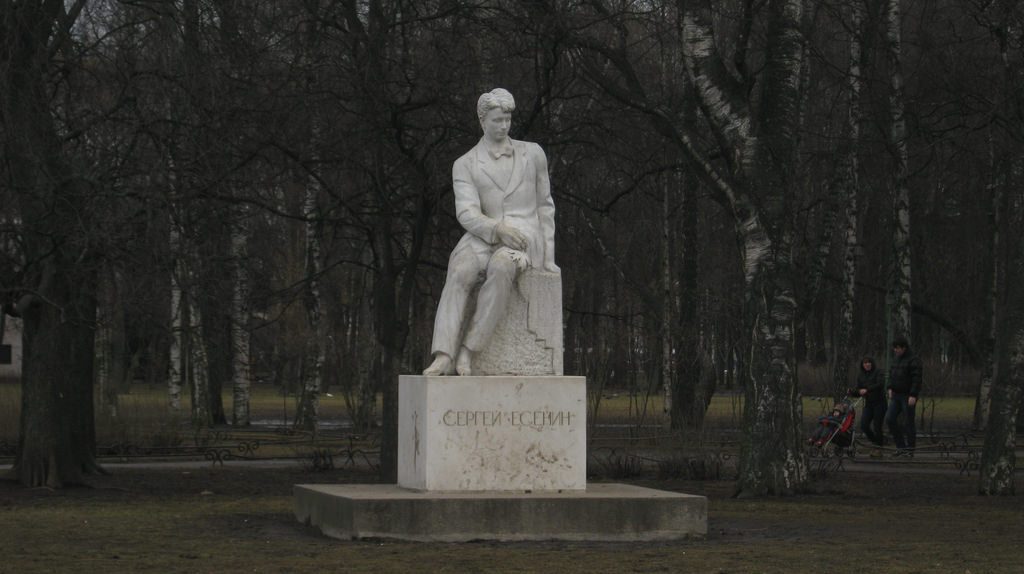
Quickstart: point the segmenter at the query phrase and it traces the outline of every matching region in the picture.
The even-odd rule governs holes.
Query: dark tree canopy
[[[134,378],[174,386],[191,398],[195,425],[247,424],[247,380],[268,380],[303,398],[302,425],[316,429],[318,391],[328,384],[343,388],[357,427],[383,426],[382,475],[396,472],[397,374],[420,371],[428,357],[431,325],[448,255],[462,231],[453,217],[451,163],[479,138],[475,97],[497,86],[512,90],[517,101],[512,137],[541,143],[550,159],[566,317],[566,370],[599,385],[643,387],[664,394],[678,433],[699,429],[710,397],[722,388],[744,389],[747,410],[741,491],[752,494],[795,492],[807,475],[798,447],[801,393],[812,383],[837,393],[860,353],[884,354],[889,332],[908,332],[922,357],[978,369],[979,418],[987,420],[990,389],[1003,399],[991,413],[1003,436],[1015,426],[1021,372],[1012,325],[994,319],[1017,305],[1022,163],[1023,7],[1013,0],[803,2],[796,0],[654,3],[613,0],[582,2],[351,0],[13,1],[0,10],[0,304],[24,320],[26,351],[18,475],[25,484],[62,484],[94,470],[93,388],[107,401]],[[829,381],[798,380],[799,366],[826,365]],[[221,404],[221,389],[234,388],[235,404]]]

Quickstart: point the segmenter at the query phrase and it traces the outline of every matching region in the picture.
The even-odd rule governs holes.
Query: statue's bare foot
[[[458,375],[464,376],[468,376],[472,374],[471,365],[471,351],[463,345],[459,352],[456,361],[455,369]]]
[[[452,369],[452,362],[451,357],[444,353],[437,353],[434,360],[430,366],[422,372],[424,376],[441,376],[450,374]]]

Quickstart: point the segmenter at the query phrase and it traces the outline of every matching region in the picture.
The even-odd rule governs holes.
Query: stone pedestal
[[[707,531],[707,501],[704,497],[618,484],[586,484],[586,393],[584,377],[528,377],[494,376],[448,377],[402,376],[399,382],[399,485],[295,485],[294,494],[296,519],[334,538],[348,539],[381,537],[423,541],[522,540],[653,541],[703,537]]]
[[[399,382],[398,486],[421,491],[565,491],[586,489],[586,386],[584,377],[549,377],[479,376],[455,377],[401,376]]]

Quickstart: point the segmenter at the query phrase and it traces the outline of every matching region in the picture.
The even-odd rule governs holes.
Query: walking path
[[[170,470],[207,469],[221,467],[267,469],[276,468],[299,467],[310,464],[307,458],[268,458],[253,460],[229,459],[215,463],[208,460],[132,461],[100,461],[101,466],[106,470],[115,472],[121,469],[140,469],[145,470],[166,469]],[[842,460],[842,468],[831,472],[864,472],[894,474],[916,474],[977,476],[977,469],[961,472],[951,460],[928,459],[922,460],[847,458]],[[0,472],[12,469],[12,464],[0,464]],[[1017,465],[1016,474],[1024,474],[1024,467]],[[812,461],[813,468],[817,461]]]

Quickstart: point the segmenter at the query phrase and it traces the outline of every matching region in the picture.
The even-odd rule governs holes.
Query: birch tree
[[[208,373],[208,358],[203,330],[202,310],[198,304],[195,288],[201,276],[198,269],[194,210],[190,198],[190,160],[196,152],[191,144],[195,135],[183,127],[196,125],[188,94],[198,92],[200,51],[200,24],[198,0],[186,0],[183,4],[158,6],[154,27],[157,41],[151,48],[156,54],[154,67],[163,77],[181,80],[173,89],[161,85],[164,90],[157,99],[159,109],[153,111],[163,115],[172,127],[158,137],[159,155],[162,176],[154,179],[163,187],[167,225],[167,250],[170,262],[167,275],[169,298],[169,357],[167,370],[168,406],[171,412],[178,412],[182,407],[181,394],[188,391],[190,398],[190,419],[194,425],[205,426],[210,424]],[[177,87],[184,86],[184,93]]]
[[[1009,179],[1004,173],[1001,178],[998,174],[998,168],[991,161],[992,181],[987,187],[989,194],[989,213],[991,228],[988,244],[988,252],[991,268],[985,293],[985,304],[984,312],[986,327],[980,346],[981,358],[979,384],[976,399],[973,420],[973,429],[985,429],[988,425],[991,402],[991,391],[995,376],[996,361],[997,330],[999,311],[999,288],[1002,278],[1001,242],[1000,231],[1002,227],[1003,211],[1003,199]]]
[[[180,278],[184,272],[179,263],[179,259],[175,257],[172,271],[168,274],[170,295],[170,324],[169,355],[167,379],[168,389],[168,406],[172,412],[178,412],[181,408],[181,393],[183,388],[187,388],[187,380],[186,371],[184,367],[182,350],[186,348],[184,341],[185,328],[184,321],[183,293]],[[173,222],[169,230],[168,244],[172,254],[179,253],[181,240],[179,227]]]
[[[1024,83],[1024,68],[1021,61],[1024,44],[1024,16],[1020,3],[1014,0],[977,3],[975,16],[989,31],[996,44],[1002,65],[1001,78],[1002,99],[996,111],[1006,125],[1013,147],[1004,176],[996,179],[991,199],[991,216],[994,225],[990,247],[993,255],[993,287],[991,293],[991,326],[994,330],[992,345],[987,347],[994,352],[994,369],[983,365],[983,372],[994,371],[986,398],[983,377],[975,416],[984,420],[985,438],[979,476],[979,493],[986,495],[1011,495],[1015,493],[1016,439],[1021,411],[1024,406],[1024,238],[1024,198],[1015,183],[1020,181],[1021,150],[1024,145],[1024,99],[1021,95],[1021,87]]]
[[[191,291],[186,289],[183,307],[186,309],[188,330],[187,346],[188,350],[188,375],[190,379],[192,424],[198,427],[211,425],[209,370],[209,358],[203,334],[204,323],[202,310],[191,295]],[[189,272],[190,284],[194,284],[196,273],[190,268]]]
[[[1003,283],[1006,261],[1006,241],[1013,241],[1003,235],[1006,218],[1013,215],[1005,213],[1007,197],[1014,175],[1014,166],[1020,164],[1020,158],[1015,154],[1001,162],[997,161],[997,140],[1001,134],[990,134],[988,142],[988,162],[989,182],[987,186],[990,232],[987,243],[988,258],[991,264],[984,301],[985,331],[981,338],[981,356],[980,374],[973,419],[974,429],[987,429],[991,406],[991,395],[996,376],[999,347],[1003,342],[998,339],[999,318],[1001,313],[1000,289]],[[973,3],[973,16],[988,32],[996,48],[1001,66],[999,84],[1002,97],[994,101],[993,116],[1002,117],[1008,128],[1010,138],[1018,149],[1024,132],[1024,120],[1021,116],[1021,99],[1019,91],[1021,86],[1019,55],[1012,53],[1020,50],[1022,37],[1018,0],[983,1]]]
[[[317,202],[319,194],[319,185],[313,180],[306,185],[302,211],[302,216],[305,222],[305,284],[303,296],[308,329],[302,360],[302,387],[299,408],[296,418],[296,426],[312,431],[317,430],[319,422],[319,404],[323,381],[323,371],[325,359],[325,345],[324,320],[322,316],[321,285],[321,220],[318,215]]]
[[[793,283],[793,214],[797,141],[796,125],[803,46],[801,31],[802,2],[776,0],[765,4],[765,61],[758,83],[759,107],[754,107],[748,87],[754,83],[746,64],[746,43],[736,46],[731,69],[717,47],[712,13],[687,2],[681,14],[683,29],[682,52],[689,77],[695,88],[701,114],[723,159],[719,161],[702,143],[695,126],[681,123],[676,109],[667,109],[646,99],[644,86],[630,63],[628,28],[620,25],[612,46],[591,37],[575,36],[581,47],[605,57],[620,75],[612,77],[581,58],[588,74],[609,94],[649,116],[653,128],[674,143],[733,216],[744,278],[747,383],[744,407],[744,436],[741,449],[738,491],[743,496],[794,493],[807,480],[808,468],[801,446],[801,407],[798,399],[793,334],[795,303]],[[612,11],[600,3],[599,12],[606,18]]]
[[[1017,418],[1024,399],[1024,286],[1024,218],[1019,214],[1024,213],[1024,202],[1020,193],[1014,193],[1012,199],[1008,199],[1009,209],[1017,216],[1008,219],[1007,245],[1003,254],[1007,261],[1004,285],[1001,289],[1002,295],[997,353],[998,364],[990,396],[990,418],[987,425],[979,475],[979,492],[985,495],[1011,495],[1015,493],[1016,450]]]
[[[892,243],[894,256],[893,261],[892,289],[896,308],[892,309],[893,335],[911,340],[912,299],[911,294],[911,235],[910,192],[908,183],[909,171],[909,157],[905,111],[905,101],[902,62],[902,14],[900,0],[886,0],[886,51],[890,89],[889,94],[889,142],[893,163],[892,189],[893,195],[893,228]]]
[[[233,224],[231,232],[232,261],[234,268],[231,313],[231,336],[233,356],[232,407],[232,424],[236,426],[248,426],[250,422],[250,411],[252,372],[251,367],[250,294],[250,278],[247,266],[249,228],[245,210],[239,209],[238,218]]]
[[[849,32],[849,54],[847,75],[848,107],[846,122],[846,137],[841,153],[838,184],[844,189],[842,272],[840,311],[836,331],[835,358],[833,368],[833,389],[844,389],[847,385],[847,375],[850,358],[851,335],[853,330],[856,281],[858,238],[858,214],[859,172],[858,147],[861,120],[862,68],[862,38],[865,5],[859,0],[849,2],[850,15]]]

